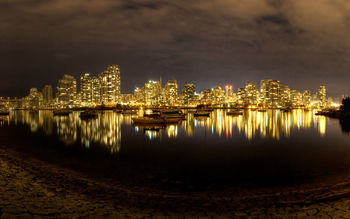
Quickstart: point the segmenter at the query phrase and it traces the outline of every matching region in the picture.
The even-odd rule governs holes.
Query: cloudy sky
[[[119,64],[121,68],[122,86],[123,93],[130,92],[137,86],[141,86],[146,80],[157,79],[162,76],[163,81],[174,78],[178,80],[180,87],[189,82],[196,83],[198,91],[218,85],[232,84],[234,88],[243,87],[246,80],[259,83],[261,79],[277,79],[295,89],[302,91],[309,88],[314,93],[320,84],[326,84],[329,95],[336,96],[350,93],[350,0],[344,0],[153,0],[0,0],[0,51],[1,65],[0,96],[22,96],[27,94],[30,87],[42,88],[46,83],[56,87],[58,79],[66,73],[79,77],[82,72],[100,73],[110,64]]]

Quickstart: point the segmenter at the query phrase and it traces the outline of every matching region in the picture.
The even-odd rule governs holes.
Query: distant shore
[[[205,218],[227,217],[242,218],[258,216],[268,218],[298,217],[311,216],[318,217],[330,215],[335,216],[348,215],[350,203],[350,174],[311,184],[278,188],[238,188],[227,191],[179,192],[168,192],[164,190],[151,189],[140,186],[131,186],[119,184],[115,181],[102,180],[51,164],[42,161],[12,149],[11,142],[0,143],[0,194],[2,198],[0,202],[0,216],[5,218],[13,216],[18,217],[30,217],[34,216],[62,218],[67,217],[106,217],[161,218],[167,216],[171,218],[177,218],[181,216],[192,217],[199,216]]]

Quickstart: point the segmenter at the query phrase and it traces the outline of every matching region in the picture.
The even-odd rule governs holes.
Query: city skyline
[[[80,79],[70,75],[64,74],[57,84],[56,90],[52,85],[45,85],[41,90],[34,87],[30,88],[29,94],[23,97],[17,97],[12,99],[0,98],[2,106],[9,108],[40,108],[54,107],[58,108],[89,107],[105,106],[112,107],[120,104],[144,106],[185,106],[212,105],[226,107],[247,107],[288,108],[292,107],[321,108],[335,107],[339,106],[340,101],[339,97],[334,98],[327,96],[327,89],[325,85],[320,85],[317,91],[311,91],[306,88],[300,91],[291,88],[287,85],[282,83],[278,80],[264,79],[257,85],[251,81],[247,81],[244,86],[235,89],[233,85],[217,86],[199,91],[194,83],[186,83],[181,90],[176,79],[172,79],[163,83],[161,76],[158,81],[152,80],[146,81],[143,86],[135,87],[134,93],[121,93],[122,82],[121,77],[120,65],[108,65],[106,69],[97,75],[86,73],[81,74]]]

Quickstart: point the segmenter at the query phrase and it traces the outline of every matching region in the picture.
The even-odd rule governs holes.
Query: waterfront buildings
[[[92,104],[93,98],[93,82],[92,78],[89,73],[86,73],[82,75],[80,79],[80,93],[81,105],[84,106],[89,106]]]
[[[195,100],[195,94],[196,88],[194,84],[188,83],[190,84],[186,84],[185,83],[184,88],[182,92],[183,96],[183,102],[185,105],[190,104],[192,104]]]
[[[31,88],[29,94],[27,98],[28,102],[30,108],[40,108],[38,107],[42,106],[43,100],[43,96],[41,92],[39,92],[37,88]]]
[[[302,98],[303,105],[306,107],[310,107],[311,101],[311,94],[309,90],[305,90],[303,93]]]
[[[121,95],[120,88],[121,90],[120,83],[120,72],[119,65],[110,65],[105,71],[100,74],[101,100],[102,104],[109,105],[114,105],[118,103],[120,101]]]
[[[225,88],[225,94],[224,101],[225,99],[225,104],[228,106],[234,103],[235,99],[235,95],[233,91],[233,86],[231,85],[226,85]]]
[[[303,105],[303,95],[299,92],[296,90],[292,90],[290,92],[291,100],[291,104],[294,108],[295,107]]]
[[[145,103],[148,105],[157,105],[161,103],[162,97],[162,90],[161,86],[160,81],[156,81],[150,80],[149,82],[145,83],[144,88]]]
[[[92,77],[91,80],[92,87],[91,100],[93,104],[96,104],[101,103],[102,99],[101,101],[101,82],[99,77]]]
[[[178,93],[179,87],[177,80],[168,80],[163,89],[161,80],[157,81],[151,80],[147,82],[141,87],[135,89],[133,93],[121,94],[121,86],[119,65],[109,65],[106,70],[95,76],[89,73],[85,73],[80,76],[80,88],[78,93],[77,86],[78,83],[74,77],[66,74],[59,80],[55,97],[53,99],[53,91],[51,86],[46,84],[40,93],[37,88],[32,88],[28,96],[10,101],[14,107],[21,108],[44,108],[61,107],[61,108],[109,106],[114,107],[118,105],[157,106],[195,106],[203,104],[221,107],[255,107],[278,108],[301,107],[325,107],[330,106],[332,101],[326,95],[326,87],[321,85],[315,95],[311,95],[310,91],[306,90],[302,93],[296,90],[292,90],[287,86],[282,84],[277,80],[267,79],[260,81],[260,89],[254,82],[247,82],[243,88],[238,88],[236,94],[232,85],[226,85],[224,90],[221,86],[217,86],[210,89],[205,89],[197,93],[195,84],[189,83],[184,85],[181,93]]]
[[[326,87],[323,85],[321,85],[318,90],[319,105],[321,108],[325,107],[327,103],[326,92]]]
[[[281,85],[280,83],[279,90],[279,105],[282,107],[290,107],[291,105],[291,92],[289,87],[284,85]]]
[[[280,82],[277,80],[273,80],[270,79],[266,80],[262,80],[260,84],[261,98],[262,104],[268,107],[273,108],[279,107],[279,102],[280,86]]]
[[[244,89],[245,98],[244,101],[244,106],[248,106],[257,105],[258,103],[258,92],[257,88],[255,84],[251,82],[247,82]]]
[[[169,80],[165,85],[164,89],[165,99],[166,103],[170,105],[173,105],[177,103],[178,93],[178,84],[176,80]]]
[[[75,105],[77,96],[77,84],[76,80],[73,76],[65,74],[61,80],[59,80],[57,90],[58,105],[61,107],[72,107]]]
[[[50,106],[53,102],[53,90],[51,85],[45,85],[43,89],[42,88],[43,101],[43,105],[46,106]]]
[[[244,107],[245,99],[246,98],[245,89],[243,88],[238,88],[237,93],[236,103],[235,103],[237,107]]]

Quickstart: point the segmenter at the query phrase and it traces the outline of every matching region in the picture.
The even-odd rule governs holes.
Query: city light
[[[141,87],[136,87],[133,93],[127,94],[121,94],[121,76],[119,65],[109,65],[107,69],[98,75],[93,77],[91,73],[83,73],[80,78],[80,90],[77,86],[78,82],[73,76],[65,74],[58,82],[57,89],[55,96],[51,85],[45,85],[41,92],[36,88],[31,88],[28,96],[21,98],[0,98],[0,104],[2,108],[23,109],[55,109],[88,107],[86,108],[126,106],[139,107],[145,106],[170,107],[193,107],[204,105],[214,107],[227,108],[274,109],[278,108],[283,109],[303,108],[310,109],[339,108],[339,103],[333,102],[332,98],[327,98],[326,86],[321,85],[316,93],[312,94],[308,89],[301,92],[291,89],[287,86],[282,84],[278,80],[266,79],[260,81],[260,89],[252,82],[247,82],[243,88],[238,88],[235,93],[232,85],[225,85],[223,90],[219,85],[209,89],[205,89],[200,92],[196,91],[196,86],[192,83],[186,83],[180,93],[177,80],[168,80],[163,87],[161,80],[150,80]]]

